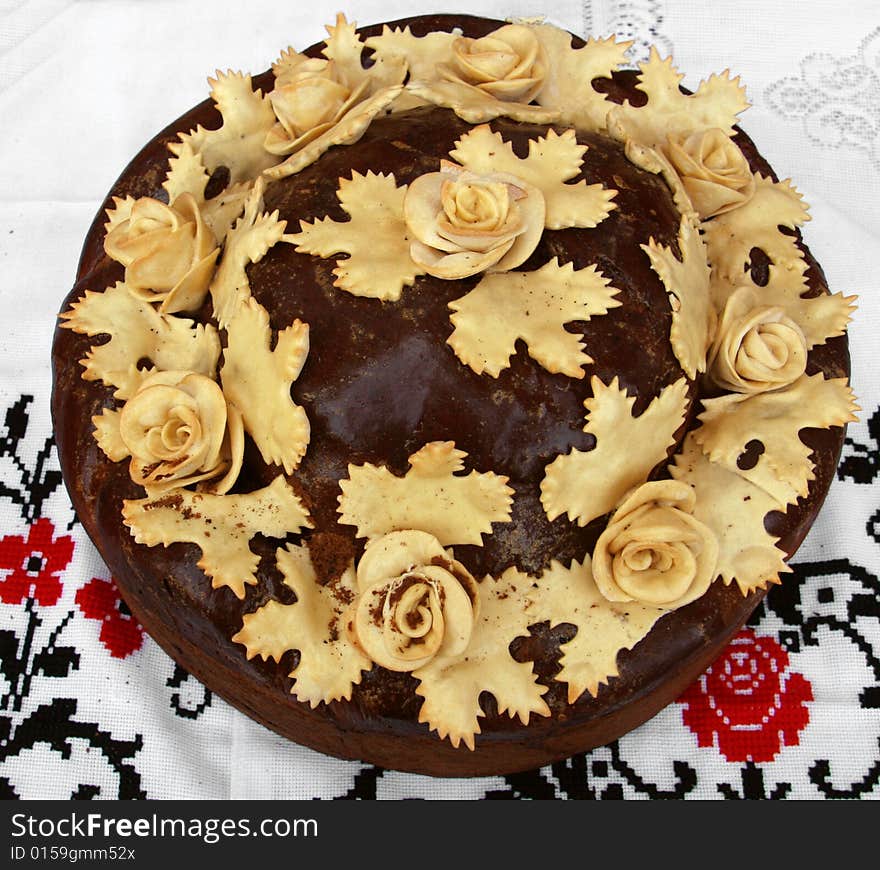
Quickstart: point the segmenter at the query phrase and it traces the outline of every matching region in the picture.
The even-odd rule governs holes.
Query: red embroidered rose
[[[58,574],[66,568],[72,557],[75,543],[70,536],[54,537],[56,531],[51,521],[42,517],[30,527],[27,538],[11,535],[0,539],[0,573],[9,572],[0,581],[0,600],[7,604],[19,604],[31,596],[40,606],[50,606],[55,604],[61,596],[62,584]]]
[[[112,656],[122,659],[141,648],[144,635],[143,629],[133,616],[120,596],[113,582],[99,578],[94,578],[77,592],[76,602],[82,612],[88,618],[102,621],[99,639]]]
[[[681,697],[684,722],[697,737],[699,746],[714,746],[731,762],[765,762],[773,760],[783,746],[798,745],[800,733],[809,722],[808,702],[813,700],[811,685],[801,674],[790,672],[788,654],[774,639],[759,636],[747,629],[735,638],[721,657]]]

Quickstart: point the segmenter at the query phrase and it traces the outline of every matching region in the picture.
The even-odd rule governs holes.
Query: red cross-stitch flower
[[[113,582],[99,578],[93,578],[77,592],[76,602],[82,612],[87,618],[102,621],[99,639],[114,658],[124,658],[142,647],[144,632],[140,624],[136,621],[120,596]]]
[[[798,745],[800,733],[809,722],[808,702],[813,700],[811,685],[802,675],[790,671],[788,653],[770,637],[760,637],[747,629],[736,637],[717,661],[678,699],[684,703],[683,720],[696,736],[700,746],[715,746],[729,762],[769,762],[786,746]]]
[[[54,537],[56,531],[51,521],[42,517],[30,527],[27,538],[15,535],[6,536],[0,539],[0,575],[7,572],[5,577],[0,576],[0,600],[7,604],[19,604],[31,596],[40,606],[50,606],[55,604],[61,596],[62,582],[58,575],[66,568],[72,557],[75,541],[69,536]]]

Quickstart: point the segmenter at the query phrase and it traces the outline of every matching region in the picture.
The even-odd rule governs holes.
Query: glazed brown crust
[[[579,268],[594,263],[622,292],[625,304],[592,323],[571,325],[585,334],[594,363],[583,382],[548,373],[528,359],[522,347],[498,380],[476,376],[458,362],[445,342],[451,329],[446,304],[474,285],[422,277],[393,304],[357,298],[331,287],[333,262],[297,254],[291,245],[278,245],[250,274],[254,295],[269,309],[276,329],[299,317],[311,324],[311,355],[293,393],[312,423],[312,444],[292,482],[308,503],[319,532],[308,541],[320,576],[333,577],[361,547],[352,528],[337,524],[338,482],[349,462],[383,462],[402,474],[408,455],[429,440],[452,440],[469,454],[467,466],[509,475],[517,493],[512,524],[497,524],[485,547],[456,547],[456,555],[478,577],[514,564],[534,573],[554,559],[580,558],[591,549],[602,522],[580,529],[563,517],[549,523],[537,498],[544,467],[557,453],[592,445],[581,429],[591,373],[608,382],[615,374],[639,401],[636,411],[681,374],[668,343],[669,321],[665,292],[637,247],[651,235],[664,244],[674,244],[678,218],[665,185],[628,164],[619,147],[587,135],[586,175],[619,190],[617,208],[598,230],[549,232],[525,269],[539,266],[555,255]],[[277,732],[328,754],[437,775],[477,775],[529,769],[605,743],[639,725],[675,698],[720,652],[762,598],[716,582],[703,598],[661,620],[645,640],[619,658],[621,677],[569,707],[562,684],[550,681],[551,718],[534,718],[528,727],[497,713],[488,694],[475,752],[454,748],[417,723],[420,702],[411,677],[374,668],[356,688],[352,703],[335,702],[312,710],[289,695],[295,653],[288,653],[280,665],[245,660],[243,648],[228,640],[241,626],[241,616],[271,599],[292,600],[273,563],[278,541],[257,538],[250,546],[262,557],[258,577],[243,605],[226,590],[214,591],[196,563],[199,553],[191,544],[149,548],[136,545],[121,521],[121,500],[143,495],[128,477],[127,464],[109,462],[94,442],[90,417],[113,405],[110,389],[82,380],[79,361],[95,340],[58,328],[53,349],[53,416],[62,468],[77,515],[107,563],[133,613],[172,657],[229,702]],[[374,123],[358,146],[333,150],[315,166],[267,190],[266,209],[278,208],[290,224],[327,215],[345,220],[335,196],[337,178],[393,168],[399,185],[436,166],[468,127],[445,110],[425,109]],[[838,430],[805,430],[804,438],[816,451],[817,473],[808,498],[767,522],[792,555],[811,525],[834,476],[844,433]],[[207,100],[157,136],[127,167],[109,196],[158,195],[167,163],[166,144],[197,124],[217,125],[216,112]],[[103,254],[103,209],[86,238],[76,284],[61,311],[88,289],[100,289],[122,278],[122,269]],[[538,626],[512,646],[516,658],[534,660],[542,678],[553,678],[560,642],[571,636],[571,628]],[[809,369],[840,377],[850,371],[845,337],[812,350]],[[410,21],[416,34],[456,24],[475,37],[494,29],[500,22],[432,16]],[[246,456],[248,489],[268,482],[270,472],[251,447]],[[529,129],[500,120],[492,124],[522,153]],[[616,97],[633,91],[631,73],[601,85]],[[770,173],[749,139],[740,133],[740,142],[754,169]],[[828,292],[821,270],[810,257],[810,292]],[[270,73],[256,80],[265,88]]]

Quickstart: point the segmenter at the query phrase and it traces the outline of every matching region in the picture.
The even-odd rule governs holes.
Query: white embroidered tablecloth
[[[73,281],[82,239],[106,192],[129,159],[157,130],[207,95],[206,76],[219,67],[261,72],[288,44],[300,49],[322,39],[338,9],[303,3],[112,0],[0,0],[0,538],[0,796],[14,798],[662,798],[879,798],[880,790],[880,389],[876,335],[880,320],[880,8],[874,0],[853,0],[845,6],[747,0],[724,5],[682,0],[452,0],[410,0],[404,13],[465,12],[496,17],[541,15],[574,33],[633,38],[633,60],[645,58],[650,43],[673,55],[688,87],[728,67],[743,78],[751,105],[741,123],[782,178],[790,176],[812,209],[804,235],[833,289],[861,297],[850,335],[854,387],[863,412],[850,427],[842,461],[822,514],[795,559],[796,570],[769,598],[704,680],[645,725],[612,744],[540,770],[504,777],[438,780],[327,757],[287,742],[231,708],[174,664],[128,615],[107,571],[74,515],[59,475],[49,416],[50,346],[58,307]],[[339,8],[360,25],[401,17],[400,8],[384,0],[350,0]]]

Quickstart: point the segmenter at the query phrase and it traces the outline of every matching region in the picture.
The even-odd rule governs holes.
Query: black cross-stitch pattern
[[[119,775],[117,794],[101,796],[113,798],[146,798],[140,775],[133,763],[134,756],[143,748],[143,738],[139,733],[130,741],[117,739],[97,723],[76,720],[78,702],[75,698],[55,697],[51,702],[42,704],[25,716],[20,716],[35,679],[50,678],[61,681],[80,667],[80,656],[74,647],[60,644],[61,636],[76,612],[70,610],[57,623],[42,646],[36,643],[38,629],[45,623],[36,595],[28,592],[22,606],[28,619],[23,636],[12,630],[0,630],[0,669],[8,688],[0,698],[0,768],[8,760],[43,743],[63,759],[70,759],[74,740],[84,740]],[[50,434],[44,441],[31,467],[21,455],[21,445],[27,434],[32,396],[23,395],[6,410],[4,428],[0,443],[0,456],[12,459],[3,465],[4,476],[0,481],[0,494],[19,507],[22,517],[32,524],[40,519],[44,503],[62,483],[60,472],[47,467],[55,445]],[[80,783],[70,795],[71,799],[90,799],[101,795],[100,787],[92,783]],[[20,797],[8,776],[0,778],[0,797],[11,800]]]
[[[40,517],[45,500],[53,494],[63,481],[59,470],[47,467],[54,450],[54,438],[50,435],[46,437],[36,457],[33,467],[29,467],[19,453],[19,448],[25,437],[29,421],[28,409],[35,397],[29,395],[21,395],[17,401],[7,409],[3,429],[0,435],[0,458],[8,457],[16,473],[14,479],[0,479],[0,497],[7,497],[20,508],[23,518],[31,522]]]
[[[842,480],[849,479],[860,484],[871,484],[877,477],[880,472],[880,448],[880,407],[874,411],[867,424],[869,438],[872,443],[861,443],[850,437],[845,438],[842,456],[838,469],[838,477]]]
[[[655,800],[681,799],[693,791],[697,783],[697,774],[688,764],[678,761],[672,762],[675,784],[671,789],[666,789],[645,779],[622,757],[618,740],[605,746],[603,754],[610,753],[610,760],[595,757],[595,752],[581,753],[545,768],[503,776],[508,788],[503,790],[492,790],[486,793],[485,799],[549,799],[604,800],[625,798],[623,785],[617,778],[624,781],[634,792]],[[615,780],[610,779],[610,774],[617,774]]]
[[[384,774],[384,768],[372,765],[366,765],[355,775],[353,786],[344,793],[333,798],[335,800],[377,800],[377,783]]]
[[[849,479],[859,484],[873,484],[880,476],[880,408],[877,408],[868,421],[867,426],[869,438],[868,443],[861,443],[850,437],[845,438],[842,458],[838,468],[838,476],[841,480]],[[866,533],[880,545],[880,507],[867,520]]]
[[[177,690],[171,693],[170,704],[176,715],[182,718],[197,720],[211,704],[213,696],[210,690],[194,678],[181,666],[175,663],[173,675],[166,680],[166,687]],[[202,700],[190,705],[181,689],[185,687],[190,691],[201,694]]]
[[[822,628],[838,633],[848,640],[863,657],[874,677],[875,684],[864,686],[858,697],[862,709],[880,709],[880,650],[875,649],[861,626],[880,621],[880,580],[864,568],[853,564],[846,558],[825,561],[793,564],[794,576],[772,589],[751,620],[756,624],[770,611],[796,632],[798,639],[792,640],[792,631],[784,630],[779,633],[779,641],[790,650],[794,644],[798,648],[819,645]],[[808,771],[809,778],[826,797],[852,799],[875,791],[880,781],[880,739],[877,758],[864,773],[863,777],[844,788],[835,788],[831,783],[831,765],[827,759],[816,759]],[[803,600],[804,589],[815,587],[827,578],[827,582],[818,588],[817,601],[829,605],[837,595],[846,595],[846,619],[841,619],[829,613],[811,613]],[[860,591],[852,593],[842,591],[842,584],[834,585],[835,577],[843,577]]]

